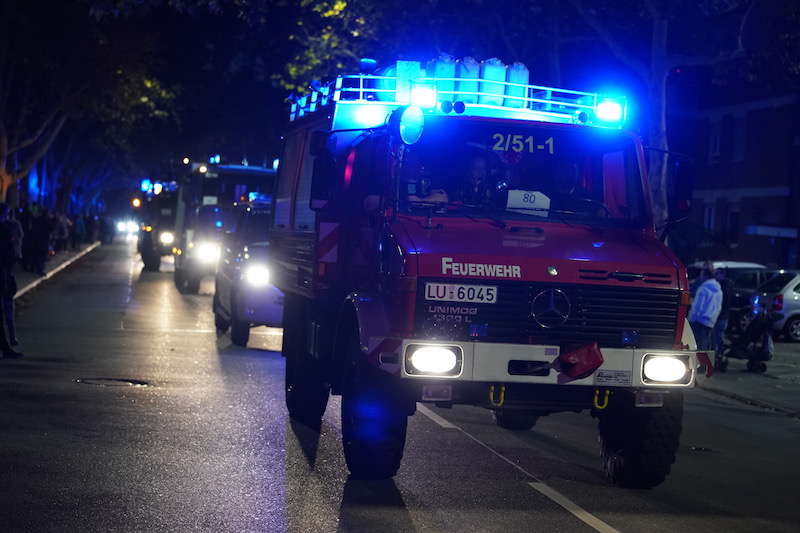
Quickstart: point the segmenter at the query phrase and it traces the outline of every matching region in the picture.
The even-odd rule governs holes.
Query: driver
[[[459,190],[459,198],[463,203],[471,205],[486,205],[489,201],[491,196],[491,192],[489,184],[489,164],[487,158],[483,155],[473,155],[469,160],[465,181]]]

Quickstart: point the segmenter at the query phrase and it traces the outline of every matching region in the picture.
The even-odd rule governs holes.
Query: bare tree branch
[[[494,16],[495,22],[497,25],[504,44],[511,58],[512,62],[518,61],[520,57],[517,50],[509,36],[503,19],[499,12],[495,11]]]
[[[68,118],[68,114],[62,114],[55,122],[47,135],[38,146],[36,150],[33,151],[14,175],[15,182],[27,175],[38,161],[43,157],[57,137],[66,122]]]
[[[709,66],[733,60],[739,59],[745,56],[745,49],[738,48],[730,52],[716,55],[703,55],[697,56],[681,54],[671,54],[668,58],[668,64],[670,69],[677,67]]]
[[[45,117],[38,130],[34,132],[31,136],[23,140],[14,146],[9,147],[8,152],[8,156],[32,145],[38,141],[52,123],[62,106],[57,106]]]
[[[570,0],[570,2],[578,12],[583,20],[599,35],[617,59],[630,68],[640,76],[646,79],[648,70],[643,62],[636,58],[626,51],[624,46],[614,37],[606,25],[602,23],[596,15],[589,12],[581,0]]]

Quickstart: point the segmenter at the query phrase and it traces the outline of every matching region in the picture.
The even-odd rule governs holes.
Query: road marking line
[[[450,429],[461,429],[455,425],[445,419],[422,404],[418,402],[417,408],[421,413],[443,428]]]
[[[601,533],[620,533],[618,530],[585,510],[567,497],[546,484],[535,475],[510,459],[506,457],[459,426],[448,421],[422,404],[417,404],[418,410],[442,427],[456,429],[469,438],[526,476],[534,480],[528,484],[538,492],[566,510],[593,529]]]
[[[582,521],[597,531],[605,533],[619,533],[619,531],[596,517],[554,489],[541,482],[529,482],[530,486],[542,494],[561,506]]]
[[[31,282],[22,288],[18,290],[14,297],[16,299],[33,289],[43,282],[49,279],[59,272],[64,269],[96,248],[100,246],[100,242],[94,242],[75,256],[61,264],[41,277]]]

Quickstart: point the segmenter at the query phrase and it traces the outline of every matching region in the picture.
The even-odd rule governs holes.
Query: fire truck
[[[197,294],[203,277],[215,274],[218,261],[221,254],[221,242],[225,234],[233,229],[233,225],[240,215],[237,205],[271,193],[275,183],[275,171],[269,168],[254,166],[219,164],[219,156],[213,156],[208,164],[192,163],[190,173],[184,177],[180,185],[175,228],[175,244],[172,249],[175,264],[174,281],[179,292],[186,294]]]
[[[698,372],[710,367],[707,353],[698,352],[686,320],[688,298],[686,269],[656,235],[641,140],[625,130],[627,102],[615,96],[531,85],[525,65],[443,58],[429,62],[399,61],[380,72],[363,60],[361,73],[341,76],[293,100],[275,196],[271,270],[276,286],[285,293],[283,348],[286,404],[291,417],[308,425],[319,425],[330,394],[341,395],[342,441],[347,467],[356,478],[387,478],[397,473],[403,455],[408,419],[421,401],[443,407],[464,404],[492,409],[497,425],[517,432],[531,429],[539,418],[561,412],[588,412],[598,420],[602,465],[611,482],[626,487],[653,487],[664,480],[674,462],[682,425],[683,391],[694,386]]]

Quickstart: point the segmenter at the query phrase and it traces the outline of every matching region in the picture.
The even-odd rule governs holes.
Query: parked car
[[[272,284],[272,267],[270,261],[270,243],[268,238],[271,215],[271,203],[253,203],[244,207],[234,229],[224,237],[220,261],[215,278],[215,294],[213,300],[213,308],[216,329],[223,332],[230,328],[231,341],[238,346],[247,346],[251,327],[262,325],[280,327],[282,323],[283,305],[283,293]]]
[[[753,306],[760,306],[772,311],[779,313],[783,316],[774,323],[773,329],[775,333],[782,334],[789,340],[800,343],[800,272],[782,270],[759,288],[758,292],[753,298]]]
[[[730,308],[729,329],[744,331],[749,322],[751,302],[759,287],[778,273],[780,269],[773,269],[761,264],[749,262],[727,261],[710,261],[714,270],[725,269],[728,277],[733,283],[733,293]],[[693,295],[700,283],[700,273],[706,266],[708,262],[704,261],[698,261],[686,268],[690,284],[690,291]]]

